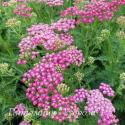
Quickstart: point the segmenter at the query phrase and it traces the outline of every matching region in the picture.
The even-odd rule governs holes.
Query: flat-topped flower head
[[[114,13],[118,10],[120,6],[125,5],[125,1],[124,0],[122,1],[123,0],[118,1],[114,0],[112,1],[98,0],[100,1],[96,0],[94,0],[90,2],[82,8],[81,6],[80,8],[76,6],[67,8],[67,9],[62,12],[61,15],[63,17],[70,16],[68,15],[78,17],[77,19],[84,23],[85,24],[89,24],[93,23],[97,18],[100,22],[107,20],[111,20],[114,15]]]
[[[17,105],[16,106],[13,110],[13,113],[17,115],[22,116],[26,115],[28,112],[28,111],[24,104],[22,103],[21,103]]]
[[[19,6],[18,4],[14,10],[13,9],[14,14],[19,15],[17,16],[27,17],[31,17],[32,16],[31,12],[32,14],[32,8],[30,7],[26,4],[19,4]]]
[[[46,50],[55,51],[59,49],[63,48],[72,44],[74,40],[73,41],[73,37],[70,34],[66,33],[56,33],[54,29],[54,27],[50,26],[47,24],[36,24],[38,25],[33,25],[32,27],[27,29],[28,33],[28,36],[22,39],[18,46],[19,46],[20,50],[20,57],[18,63],[19,64],[23,64],[24,61],[23,60],[27,61],[29,59],[34,60],[39,54],[38,49],[37,51],[37,46],[43,46]]]
[[[103,94],[108,96],[111,97],[115,96],[115,92],[114,91],[111,87],[111,86],[105,83],[101,83],[99,87],[99,89]]]
[[[76,89],[75,92],[74,96],[73,96],[76,103],[83,102],[87,99],[88,93],[88,91],[86,89],[82,88],[80,89]]]
[[[92,115],[97,113],[98,115],[99,113],[99,117],[98,124],[101,125],[103,124],[108,125],[116,124],[118,121],[118,120],[114,114],[115,113],[115,109],[112,104],[110,100],[104,97],[102,93],[97,89],[95,90],[90,90],[88,95],[87,98],[87,104],[86,102],[87,106],[86,105],[85,109],[88,113],[92,114]]]
[[[62,31],[66,32],[70,30],[70,29],[74,29],[75,27],[75,19],[72,19],[62,18],[60,19],[56,22],[51,25],[53,29],[60,31]]]

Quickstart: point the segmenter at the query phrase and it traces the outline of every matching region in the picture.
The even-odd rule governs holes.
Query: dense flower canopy
[[[60,0],[11,0],[8,2],[3,2],[3,8],[11,7],[13,15],[15,15],[19,18],[14,18],[10,19],[5,23],[6,27],[14,30],[19,37],[20,41],[18,45],[19,51],[19,57],[17,63],[25,67],[21,73],[17,73],[16,75],[21,74],[21,80],[20,82],[24,84],[25,88],[25,94],[31,105],[35,107],[40,113],[40,117],[45,119],[49,118],[53,120],[57,121],[61,123],[66,121],[71,122],[75,122],[79,119],[80,115],[80,109],[84,110],[89,116],[98,116],[98,125],[112,125],[116,124],[120,121],[115,114],[116,110],[112,103],[112,99],[115,98],[116,94],[119,91],[114,91],[111,86],[107,83],[103,82],[101,78],[97,81],[96,77],[94,82],[100,83],[95,87],[91,87],[87,84],[92,81],[90,77],[94,77],[95,72],[91,72],[91,76],[88,75],[90,71],[88,69],[93,70],[99,62],[103,68],[102,60],[107,61],[109,59],[101,55],[103,51],[101,53],[101,48],[103,45],[92,55],[87,51],[92,51],[98,47],[104,41],[112,35],[109,30],[107,30],[105,25],[103,30],[99,31],[100,35],[93,33],[92,37],[94,36],[98,43],[94,44],[93,42],[90,47],[88,43],[92,41],[89,39],[89,35],[87,35],[82,32],[82,28],[97,21],[98,22],[107,21],[111,20],[120,7],[125,4],[125,0],[114,0],[110,1],[106,0],[94,0],[85,2],[80,0],[77,0],[69,4],[73,5],[67,8],[59,8],[59,6],[63,6],[68,1]],[[42,22],[40,16],[36,14],[35,20],[38,16],[40,19],[34,23],[29,24],[25,34],[16,31],[15,28],[20,29],[21,25],[23,21],[32,22],[33,13],[36,8],[32,5],[35,3],[40,4],[42,9],[47,6],[47,10],[48,9],[52,10],[55,6],[56,10],[61,9],[62,12],[58,13],[59,18],[50,19],[50,23],[46,23],[46,19]],[[14,115],[22,116],[24,120],[18,125],[31,125],[32,118],[26,118],[30,115],[26,106],[22,103],[21,103],[16,105],[16,106],[13,110]],[[116,22],[122,30],[116,35],[123,40],[125,35],[124,30],[125,20],[124,22],[125,17],[121,16]],[[2,64],[0,70],[2,75],[6,73],[11,74],[12,71],[7,64]],[[77,45],[76,43],[79,42],[79,35],[84,35],[86,43],[85,47],[89,46],[87,50],[82,49],[82,44]],[[120,76],[120,80],[124,82],[125,73],[123,72]],[[83,69],[87,67],[86,73],[85,77],[90,80],[84,80],[84,73]],[[97,58],[91,57],[96,55],[96,53],[100,53],[101,57]],[[71,69],[73,73],[67,75],[67,71]],[[65,77],[70,80],[70,84],[65,81]],[[123,83],[118,89],[124,88]],[[76,30],[75,29],[81,31],[77,33],[73,31]],[[95,70],[100,70],[100,66],[99,68],[95,68]],[[120,61],[114,56],[117,60],[113,59],[118,62]],[[83,30],[87,31],[89,27]],[[45,15],[49,12],[46,10]],[[111,49],[107,48],[111,53]],[[71,88],[71,84],[75,85]],[[23,32],[25,25],[22,29]],[[111,45],[107,42],[108,46]],[[106,65],[109,65],[106,61]],[[81,25],[83,27],[80,29]],[[86,64],[86,60],[88,61]]]

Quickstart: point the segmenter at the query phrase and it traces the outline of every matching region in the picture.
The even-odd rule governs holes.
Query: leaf
[[[116,110],[121,111],[119,112],[123,112],[125,109],[125,97],[123,96],[119,97],[116,97],[115,101],[114,99],[113,102],[114,107],[115,105]]]
[[[105,56],[100,56],[96,58],[96,60],[103,61],[107,61],[109,59]]]
[[[98,120],[98,116],[88,116],[85,118],[80,118],[79,125],[97,125]]]

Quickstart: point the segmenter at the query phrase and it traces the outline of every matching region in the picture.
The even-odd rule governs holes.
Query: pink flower
[[[103,94],[108,96],[111,97],[115,96],[115,93],[114,90],[110,87],[111,86],[105,83],[101,83],[99,89]]]
[[[75,7],[70,7],[63,11],[61,14],[62,17],[69,16],[67,15],[76,16],[74,17],[79,16],[76,18],[78,18],[77,20],[81,21],[86,24],[87,23],[93,23],[96,19],[96,18],[100,21],[107,20],[111,20],[114,14],[119,8],[120,6],[125,5],[125,1],[123,0],[118,1],[116,0],[109,1],[103,0],[98,0],[100,1],[95,0],[89,3],[90,4],[85,5],[84,9],[82,9],[80,10],[79,8]]]
[[[27,4],[27,2],[20,0],[22,1],[17,1],[22,3],[17,4],[16,8],[12,11],[17,15],[25,17],[31,17],[32,16],[31,11],[32,13],[32,8],[30,8]]]
[[[59,84],[61,84],[64,78],[63,79],[63,74],[57,70],[57,66],[61,68],[63,72],[69,65],[73,64],[77,64],[75,65],[80,66],[83,62],[83,56],[82,52],[74,48],[75,49],[69,50],[65,50],[61,51],[58,53],[54,53],[45,55],[41,60],[34,68],[29,70],[28,72],[23,75],[23,77],[22,81],[24,82],[28,81],[33,83],[30,83],[26,92],[26,95],[29,100],[36,106],[43,109],[44,110],[50,110],[54,108],[55,109],[62,109],[56,115],[52,116],[53,119],[58,121],[61,122],[65,120],[69,120],[70,122],[74,121],[78,118],[79,114],[78,113],[79,109],[76,105],[74,99],[74,97],[62,97],[62,95],[56,89]],[[48,115],[46,113],[42,115],[44,118],[48,117]]]
[[[16,106],[13,110],[13,112],[17,115],[23,116],[27,114],[28,112],[28,111],[24,104],[21,103],[17,105]]]
[[[63,0],[47,0],[46,3],[50,6],[59,6],[63,5]]]
[[[24,61],[25,60],[27,60],[31,58],[32,60],[36,58],[39,54],[38,50],[36,50],[37,46],[41,46],[41,45],[47,50],[49,50],[54,51],[64,47],[67,46],[71,45],[73,42],[73,38],[70,34],[66,33],[61,33],[59,34],[54,31],[54,26],[50,26],[46,24],[37,24],[39,25],[34,25],[26,31],[28,31],[28,36],[22,39],[18,46],[19,46],[20,50],[20,55],[18,56],[20,56],[18,64],[25,64]],[[70,25],[69,23],[68,26]],[[71,27],[73,27],[72,25]]]
[[[88,91],[83,88],[79,89],[76,89],[75,91],[75,95],[73,96],[76,103],[85,101],[86,100],[88,95]]]
[[[56,113],[58,114],[53,115],[52,118],[57,121],[62,122],[66,120],[68,120],[70,122],[75,122],[77,118],[78,118],[80,114],[79,113],[79,109],[75,103],[73,97],[71,96],[67,97],[63,97],[59,94],[57,94],[53,96],[52,99],[52,106],[55,108],[59,108],[59,112]]]
[[[114,114],[115,113],[115,109],[112,104],[110,100],[104,97],[102,93],[97,89],[95,90],[90,90],[89,94],[87,98],[87,103],[86,101],[87,106],[85,108],[86,111],[92,115],[97,114],[95,113],[99,114],[100,120],[99,118],[98,124],[100,125],[104,124],[106,125],[110,125],[114,124],[118,122],[118,120]]]
[[[62,18],[60,19],[56,22],[51,25],[53,29],[60,31],[62,31],[66,32],[70,30],[71,29],[75,28],[75,20],[73,19]]]
[[[8,7],[9,5],[9,3],[7,2],[3,2],[2,5],[4,7]]]

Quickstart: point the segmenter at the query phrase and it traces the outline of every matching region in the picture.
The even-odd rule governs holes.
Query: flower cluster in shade
[[[27,62],[27,58],[33,59],[32,60],[36,58],[36,56],[40,53],[36,50],[37,46],[41,46],[45,48],[47,50],[53,51],[57,50],[66,46],[72,45],[73,41],[73,37],[66,31],[68,31],[73,28],[75,27],[75,21],[72,19],[68,19],[64,18],[66,19],[61,19],[55,23],[51,24],[53,25],[44,24],[40,24],[34,25],[26,31],[28,31],[28,36],[27,36],[21,40],[20,44],[19,42],[20,54],[20,58],[18,62],[18,64],[26,64]]]
[[[88,94],[88,90],[87,90],[83,88],[79,89],[77,89],[76,88],[75,93],[73,97],[76,103],[82,102],[85,101],[86,97],[87,99]]]
[[[95,58],[91,56],[88,57],[88,63],[87,61],[88,65],[94,64],[93,63],[95,62]]]
[[[84,74],[78,71],[78,73],[77,71],[74,75],[80,83],[81,80],[82,82],[82,80],[84,76]]]
[[[119,7],[123,5],[125,5],[125,0],[115,0],[109,1],[103,0],[105,1],[93,1],[84,6],[84,8],[82,9],[80,9],[76,6],[67,8],[67,9],[62,12],[61,11],[61,16],[63,17],[67,16],[71,15],[69,16],[79,17],[78,19],[77,17],[77,21],[78,23],[82,22],[86,24],[87,23],[93,23],[96,19],[100,20],[98,21],[111,20],[115,12],[118,11]]]

